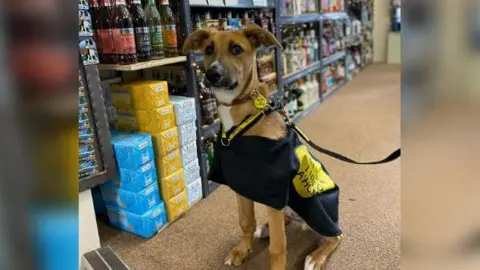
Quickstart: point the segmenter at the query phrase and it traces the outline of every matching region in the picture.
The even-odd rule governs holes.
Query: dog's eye
[[[242,48],[241,47],[237,45],[235,45],[231,46],[231,50],[230,48],[232,54],[234,55],[238,55],[242,52]]]
[[[208,55],[212,55],[214,51],[214,49],[213,45],[210,45],[206,47],[205,50],[205,54]]]

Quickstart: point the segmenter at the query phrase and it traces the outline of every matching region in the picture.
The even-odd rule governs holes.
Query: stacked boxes
[[[116,129],[125,130],[139,131],[154,134],[164,131],[175,126],[175,119],[172,105],[169,105],[168,96],[168,87],[167,82],[163,81],[137,81],[139,82],[114,84],[111,87],[111,94],[110,96],[112,105],[116,108],[117,112],[115,123]]]
[[[178,128],[180,151],[184,176],[185,187],[187,187],[186,194],[180,194],[181,198],[176,198],[176,201],[180,201],[186,197],[188,207],[191,207],[195,203],[202,198],[202,189],[200,177],[200,170],[197,152],[197,146],[196,127],[195,122],[196,118],[195,103],[195,99],[179,96],[170,96],[170,101],[174,108],[175,114],[175,119]]]
[[[112,142],[119,171],[119,180],[109,180],[100,187],[104,201],[106,205],[110,223],[114,226],[133,233],[143,237],[149,238],[167,223],[165,207],[160,197],[157,180],[157,173],[154,160],[154,154],[151,136],[147,134],[124,132],[112,132]]]

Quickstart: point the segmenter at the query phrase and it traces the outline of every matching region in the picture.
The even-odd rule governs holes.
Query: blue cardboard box
[[[107,206],[112,206],[137,214],[143,214],[147,211],[152,208],[156,205],[161,201],[157,181],[156,181],[138,193],[134,192],[128,191],[106,184],[101,185],[101,189],[104,201]]]
[[[112,142],[118,167],[120,168],[136,170],[137,169],[147,162],[154,160],[154,151],[153,151],[151,135],[143,133],[121,132],[111,132],[112,138]]]
[[[156,206],[144,213],[145,214],[140,215],[111,206],[107,206],[107,211],[109,219],[111,225],[118,228],[132,233],[145,238],[149,238],[159,231],[163,227],[167,224],[167,218],[164,203],[160,201]]]
[[[144,189],[148,186],[157,181],[157,174],[154,160],[145,164],[136,170],[127,169],[119,168],[119,180],[113,179],[106,182],[106,184],[112,186],[128,191],[135,192],[139,192]]]

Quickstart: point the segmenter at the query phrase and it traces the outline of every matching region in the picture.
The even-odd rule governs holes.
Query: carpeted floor
[[[335,182],[341,187],[340,208],[340,222],[346,238],[327,264],[327,269],[400,269],[400,160],[390,164],[373,166],[363,166],[347,164],[322,155],[316,154],[325,163]],[[365,69],[343,88],[331,96],[300,123],[300,126],[307,135],[323,147],[342,153],[355,159],[365,161],[383,158],[400,145],[400,66],[374,65]],[[230,268],[223,265],[224,259],[231,247],[237,244],[240,234],[237,218],[236,202],[234,194],[227,188],[221,187],[210,196],[197,204],[183,217],[149,240],[142,239],[99,223],[102,245],[110,245],[128,265],[135,269],[178,269],[182,270],[199,269],[213,270]],[[303,269],[303,261],[306,255],[316,247],[319,238],[311,232],[302,232],[298,225],[292,224],[287,227],[288,269]],[[254,246],[254,251],[247,262],[234,269],[269,269],[268,250],[268,240],[258,240]],[[256,205],[256,215],[258,224],[266,220],[266,210],[260,205]]]

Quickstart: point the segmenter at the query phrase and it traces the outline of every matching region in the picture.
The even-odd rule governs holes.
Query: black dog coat
[[[213,164],[209,173],[209,180],[226,185],[239,194],[251,200],[279,210],[289,206],[316,232],[325,236],[337,236],[341,234],[338,221],[339,187],[334,184],[324,166],[316,159],[310,155],[305,145],[301,143],[296,132],[291,127],[287,127],[287,134],[284,138],[277,140],[256,136],[236,136],[228,146],[223,146],[219,139],[215,146],[215,154]]]

